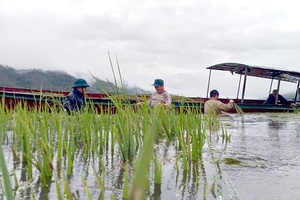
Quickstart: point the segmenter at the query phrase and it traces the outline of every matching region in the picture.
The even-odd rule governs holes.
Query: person
[[[298,104],[300,100],[300,88],[298,88],[297,91],[297,96],[295,100],[296,100]]]
[[[83,109],[85,105],[85,100],[86,88],[89,87],[91,87],[87,84],[86,80],[79,78],[74,83],[72,87],[73,89],[73,91],[68,94],[65,98],[63,104],[63,109],[69,113],[67,114],[71,114],[71,112],[75,112],[83,110]]]
[[[155,79],[153,84],[152,84],[155,88],[156,92],[154,92],[151,96],[146,102],[150,104],[150,108],[151,106],[152,108],[158,105],[161,105],[170,106],[172,102],[172,98],[170,94],[164,89],[164,81],[161,79]],[[137,106],[140,105],[144,104],[145,102],[139,102],[134,106],[134,110],[137,110]]]
[[[275,105],[276,101],[276,96],[278,92],[277,88],[276,90],[275,88],[265,101],[264,104],[271,104]],[[292,103],[285,99],[282,95],[278,94],[278,102],[280,102],[282,104],[290,106],[296,106],[296,104]]]
[[[219,115],[226,111],[230,110],[233,106],[234,101],[232,100],[229,101],[229,103],[225,104],[220,101],[219,98],[219,93],[218,91],[214,89],[215,90],[210,91],[210,98],[209,100],[205,102],[204,107],[204,114],[210,115],[214,114],[215,115]]]
[[[155,88],[156,92],[153,93],[151,97],[147,102],[149,103],[151,107],[155,107],[157,105],[163,105],[170,106],[172,102],[172,100],[171,96],[164,88],[164,81],[161,79],[155,79],[153,84],[152,84]]]

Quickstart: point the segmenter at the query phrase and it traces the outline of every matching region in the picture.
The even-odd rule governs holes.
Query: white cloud
[[[39,68],[48,70],[55,69],[63,70],[73,75],[79,76],[91,73],[99,78],[112,80],[112,74],[108,57],[109,50],[115,67],[116,67],[116,54],[120,65],[122,76],[129,85],[137,85],[147,90],[153,89],[151,85],[154,79],[159,77],[165,79],[167,90],[174,94],[194,96],[206,96],[208,73],[207,67],[214,64],[225,62],[239,62],[252,65],[260,65],[290,69],[300,71],[300,67],[297,62],[300,54],[300,38],[298,37],[300,29],[298,8],[300,3],[296,0],[278,1],[238,0],[221,1],[197,0],[173,1],[122,1],[118,0],[106,1],[58,0],[48,1],[38,1],[2,0],[0,4],[0,64],[6,65],[17,68]],[[216,86],[226,96],[235,97],[237,88],[232,77],[222,74],[216,81]],[[250,86],[247,92],[251,97],[259,97],[264,95],[269,91],[258,91]],[[286,90],[295,90],[287,86]]]

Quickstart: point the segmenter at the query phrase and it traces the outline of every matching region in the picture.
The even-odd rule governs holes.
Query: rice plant
[[[120,95],[117,88],[114,94],[108,94],[109,106],[99,112],[94,106],[92,102],[88,102],[83,112],[68,115],[61,109],[61,102],[57,96],[48,95],[49,103],[41,103],[29,110],[25,102],[17,104],[14,111],[5,110],[3,100],[0,113],[3,117],[0,121],[1,141],[6,140],[11,146],[12,155],[17,165],[26,176],[20,181],[18,173],[14,173],[14,185],[10,180],[9,172],[5,172],[5,157],[0,153],[3,185],[7,199],[16,197],[13,188],[18,191],[22,182],[27,181],[32,185],[36,184],[37,178],[41,183],[42,187],[49,187],[49,180],[54,180],[56,195],[57,199],[78,199],[79,195],[74,189],[67,177],[76,176],[76,157],[85,158],[86,168],[90,166],[96,188],[90,187],[86,178],[80,175],[81,191],[87,199],[94,199],[93,194],[98,193],[100,199],[107,198],[106,194],[111,190],[107,187],[111,181],[108,170],[113,170],[104,162],[112,162],[112,165],[120,165],[125,166],[125,174],[122,178],[122,188],[119,195],[114,191],[110,198],[139,199],[149,198],[150,188],[159,190],[164,181],[164,163],[155,150],[155,145],[174,146],[174,168],[177,173],[192,174],[194,187],[199,188],[200,170],[204,171],[203,160],[203,148],[206,143],[210,147],[211,159],[216,167],[216,173],[220,173],[219,162],[221,155],[216,159],[211,142],[213,136],[210,132],[213,124],[219,123],[217,119],[209,119],[192,107],[182,101],[178,108],[159,106],[152,108],[146,103],[138,106],[133,105],[127,96],[125,91]],[[226,145],[230,140],[230,135],[225,129],[221,129],[221,135],[224,140],[224,152],[226,149]],[[211,188],[214,192],[220,180],[216,178]],[[202,187],[207,197],[207,179]],[[141,99],[145,102],[145,97],[136,96],[132,99]],[[13,127],[6,122],[14,119]],[[8,126],[11,132],[9,136],[5,133]],[[169,148],[165,148],[166,154]],[[162,156],[164,160],[169,158]],[[218,133],[215,136],[218,140]],[[114,163],[116,159],[119,163]],[[17,170],[14,166],[12,170]],[[118,66],[119,75],[120,70]]]

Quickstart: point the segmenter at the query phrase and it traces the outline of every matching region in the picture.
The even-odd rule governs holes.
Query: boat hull
[[[15,109],[19,106],[23,108],[25,107],[30,110],[37,109],[46,110],[50,111],[54,109],[59,110],[62,106],[64,97],[70,92],[49,91],[41,90],[35,90],[15,88],[6,88],[0,87],[1,93],[0,91],[1,102],[1,106],[4,102],[5,109],[11,110]],[[294,112],[300,109],[281,105],[267,105],[263,104],[263,100],[244,100],[242,104],[239,100],[235,100],[236,104],[241,108],[244,113],[248,113],[275,112]],[[112,100],[112,98],[105,94],[91,93],[87,93],[87,104],[91,106],[97,113],[114,113],[117,111]],[[173,107],[179,112],[184,111],[182,112],[195,111],[203,114],[204,103],[209,99],[205,98],[188,98],[187,97],[188,101],[173,101]],[[134,106],[137,101],[127,99],[123,106]],[[227,112],[230,113],[235,113],[238,111],[233,108]],[[221,102],[227,103],[229,99],[220,99]]]

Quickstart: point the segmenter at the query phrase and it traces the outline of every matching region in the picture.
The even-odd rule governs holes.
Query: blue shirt
[[[265,100],[264,104],[271,104],[275,105],[276,99],[273,94],[270,94],[266,101]],[[279,102],[283,104],[290,105],[292,104],[281,95],[278,95],[278,102]]]
[[[75,88],[74,89],[74,90],[66,96],[63,103],[63,107],[70,115],[71,111],[79,111],[83,110],[83,109],[85,105],[85,100],[84,95]]]

